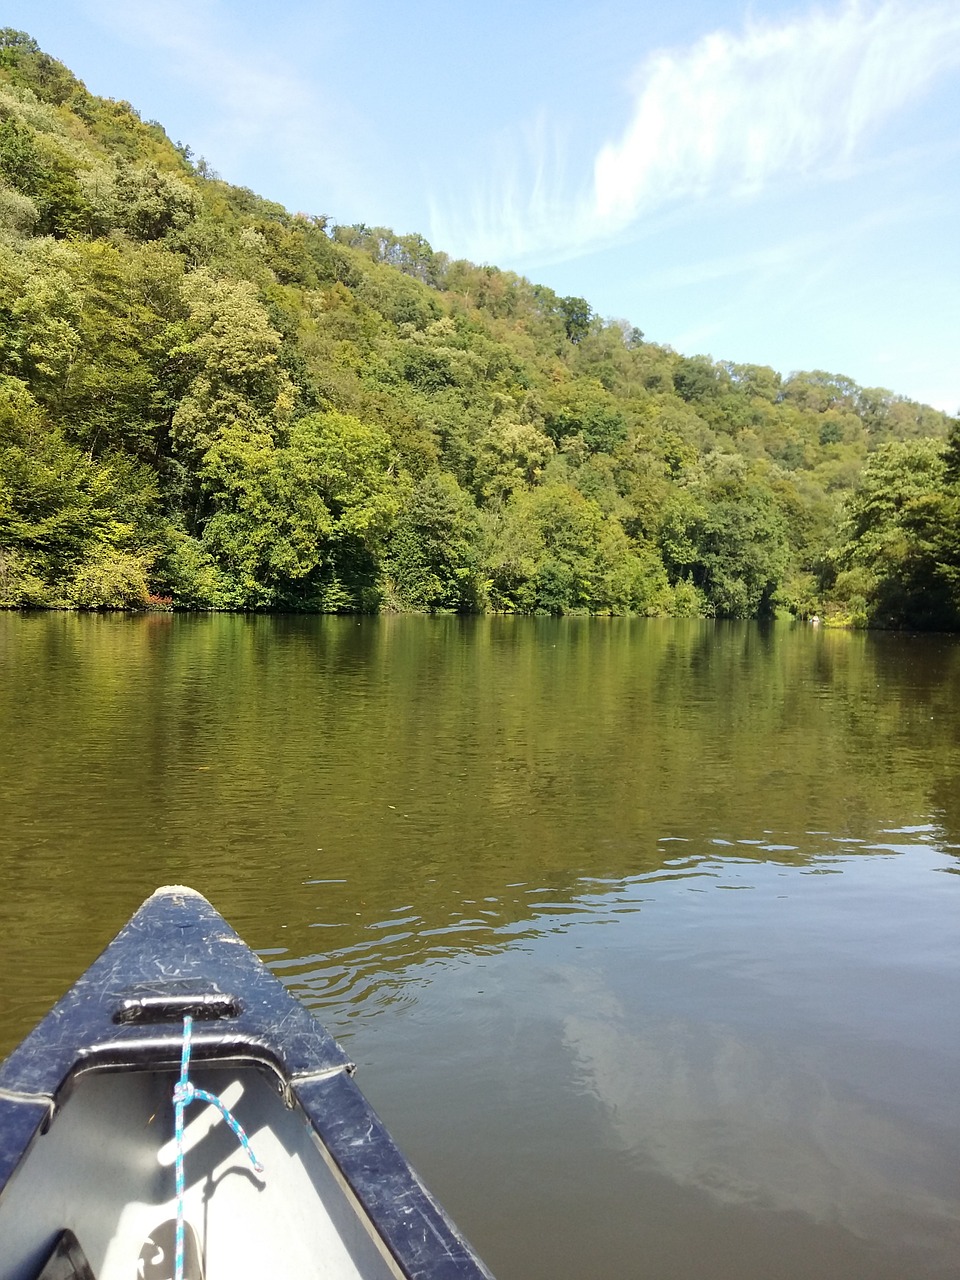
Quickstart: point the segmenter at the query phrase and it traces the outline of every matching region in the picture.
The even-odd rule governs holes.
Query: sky
[[[98,94],[128,101],[228,180],[302,212],[425,235],[435,249],[518,272],[565,295],[583,296],[601,317],[623,319],[684,354],[771,365],[780,371],[822,368],[957,413],[960,409],[960,0],[672,0],[443,0],[372,0],[349,6],[338,0],[217,0],[5,0],[1,24],[27,31]]]

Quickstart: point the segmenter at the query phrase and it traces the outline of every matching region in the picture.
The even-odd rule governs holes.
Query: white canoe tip
[[[175,895],[201,898],[204,896],[196,890],[188,886],[182,885],[165,885],[157,888],[150,897],[168,896]]]

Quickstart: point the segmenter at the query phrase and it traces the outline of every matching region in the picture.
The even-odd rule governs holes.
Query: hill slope
[[[944,493],[946,416],[901,397],[819,371],[782,376],[769,368],[682,357],[621,321],[601,321],[582,298],[564,298],[509,272],[449,259],[421,238],[303,216],[222,181],[127,104],[98,98],[23,33],[0,31],[0,603],[8,606],[270,608],[339,611],[387,608],[757,616],[779,607],[803,615],[824,605],[888,621],[909,621],[909,606],[882,592],[893,540],[912,537],[901,504],[886,514],[892,537],[869,549],[871,492],[904,480],[913,497]],[[940,573],[937,623],[950,616],[953,588]]]

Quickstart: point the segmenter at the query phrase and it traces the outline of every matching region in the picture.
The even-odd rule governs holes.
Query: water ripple
[[[661,857],[660,866],[625,876],[585,873],[562,885],[507,879],[495,893],[455,898],[442,919],[405,898],[376,917],[361,909],[334,919],[309,921],[307,929],[321,929],[332,944],[325,950],[264,949],[260,952],[279,978],[311,1006],[335,1018],[341,1028],[399,1003],[412,1007],[435,965],[449,965],[461,959],[527,948],[538,940],[585,929],[610,928],[666,910],[678,891],[740,893],[768,889],[773,876],[839,876],[864,859],[901,858],[934,851],[935,826],[880,828],[878,836],[902,836],[904,841],[809,832],[714,835],[699,842],[672,836],[660,837],[658,845],[686,844],[684,853]],[[304,881],[305,887],[321,884],[334,887],[347,884],[346,877]],[[788,882],[777,891],[781,898],[791,893]],[[441,888],[436,877],[428,882]]]

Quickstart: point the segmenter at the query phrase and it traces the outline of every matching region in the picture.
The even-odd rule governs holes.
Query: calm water
[[[611,620],[0,617],[0,1051],[9,1050],[158,883],[187,882],[202,890],[349,1047],[366,1095],[500,1279],[923,1280],[960,1274],[960,643],[952,639],[833,633],[802,627]]]

